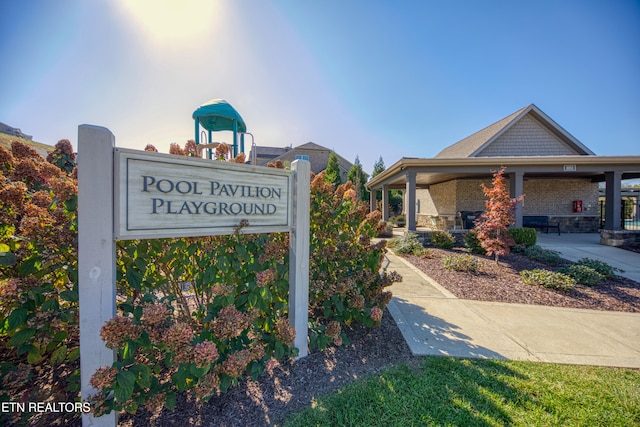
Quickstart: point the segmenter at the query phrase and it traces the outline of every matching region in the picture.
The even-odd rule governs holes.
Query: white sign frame
[[[232,234],[241,220],[246,219],[249,225],[242,231],[247,233],[291,232],[293,217],[293,171],[266,167],[210,160],[120,148],[115,148],[114,194],[115,212],[114,236],[117,240],[193,236],[225,235]],[[252,214],[259,210],[263,215]]]
[[[90,125],[80,125],[78,129],[78,270],[80,349],[81,399],[86,400],[97,391],[89,383],[91,377],[101,366],[111,366],[116,359],[116,352],[106,347],[100,336],[100,330],[107,321],[116,316],[116,257],[115,244],[116,238],[138,238],[135,234],[121,233],[122,185],[121,179],[123,153],[134,153],[138,156],[148,156],[173,162],[185,167],[196,164],[200,167],[209,162],[236,172],[242,170],[254,175],[257,169],[247,165],[201,160],[161,154],[144,154],[135,150],[116,149],[114,136],[107,128]],[[310,206],[310,165],[308,161],[296,160],[291,164],[291,171],[274,172],[289,178],[289,200],[288,227],[268,226],[268,230],[286,231],[290,232],[289,247],[289,322],[296,332],[294,345],[298,350],[298,359],[308,355],[309,250]],[[82,426],[116,427],[118,415],[113,411],[97,418],[90,414],[82,414]],[[250,224],[243,232],[266,232],[264,227],[252,228]],[[165,230],[142,238],[168,237]],[[185,231],[182,235],[170,235],[174,237],[202,236]],[[226,228],[234,231],[236,227]]]

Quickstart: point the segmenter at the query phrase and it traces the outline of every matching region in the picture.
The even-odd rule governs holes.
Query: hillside
[[[4,133],[0,133],[0,146],[2,146],[9,150],[11,149],[11,141],[17,140],[22,142],[28,145],[33,148],[41,155],[46,158],[48,153],[54,149],[53,146],[29,140],[15,136],[6,134]]]

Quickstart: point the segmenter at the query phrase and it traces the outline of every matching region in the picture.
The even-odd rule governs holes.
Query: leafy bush
[[[455,240],[454,236],[450,233],[445,231],[433,231],[431,235],[431,241],[436,247],[444,249],[451,249],[455,244]]]
[[[339,346],[347,338],[340,328],[355,321],[369,327],[379,324],[384,309],[392,296],[384,288],[402,279],[395,273],[380,272],[384,256],[385,240],[372,244],[370,240],[377,235],[383,225],[380,211],[369,212],[368,204],[356,199],[356,193],[350,181],[335,188],[325,182],[322,172],[311,181],[310,256],[311,260],[310,273],[310,343],[312,347],[323,348],[331,342]]]
[[[464,236],[463,240],[464,240],[465,247],[469,249],[473,253],[482,255],[486,255],[486,250],[482,247],[481,243],[476,234],[473,230],[469,230]]]
[[[117,351],[117,361],[110,367],[101,368],[92,379],[100,393],[92,398],[97,411],[126,410],[133,413],[142,405],[155,409],[165,406],[173,408],[177,392],[187,391],[196,399],[207,400],[213,393],[224,392],[246,374],[256,378],[272,360],[297,354],[293,344],[294,332],[288,322],[288,234],[244,235],[240,226],[234,235],[192,238],[131,241],[117,241],[117,270],[119,298],[119,315],[103,325],[101,335],[107,346]]]
[[[519,227],[511,228],[510,227],[509,232],[513,238],[516,246],[523,247],[530,247],[536,244],[537,240],[537,234],[535,228]]]
[[[443,265],[445,269],[454,271],[472,273],[477,273],[479,269],[480,265],[478,261],[474,256],[467,254],[463,255],[459,255],[445,256],[443,259]]]
[[[570,276],[562,273],[541,269],[536,269],[532,270],[524,270],[520,272],[524,283],[531,285],[540,285],[548,288],[566,291],[569,291],[575,288],[575,280]]]
[[[540,261],[545,263],[549,265],[557,265],[560,261],[560,253],[557,251],[545,249],[537,245],[533,245],[533,246],[525,248],[524,255],[532,259]]]
[[[509,255],[511,246],[514,244],[512,236],[509,232],[508,227],[514,223],[514,210],[517,203],[522,200],[523,196],[516,198],[511,198],[504,181],[504,166],[501,169],[493,172],[492,187],[486,187],[483,183],[481,186],[483,192],[488,199],[485,203],[486,210],[475,223],[474,229],[481,244],[489,256],[494,255],[496,263],[499,261],[499,256],[504,256]]]
[[[101,335],[107,346],[117,351],[118,359],[113,365],[100,368],[90,380],[99,393],[92,397],[96,414],[123,409],[134,413],[141,404],[150,409],[174,406],[177,392],[188,391],[194,398],[206,400],[213,392],[224,391],[245,374],[255,376],[276,359],[297,354],[292,346],[294,332],[288,322],[288,234],[243,235],[241,225],[234,235],[210,237],[117,242],[118,315],[103,326]],[[21,143],[12,145],[13,154],[0,147],[0,224],[0,344],[9,349],[8,359],[0,364],[1,400],[72,401],[78,398],[79,383],[77,237],[77,183],[69,161],[74,159],[71,144],[62,140],[49,158],[57,167],[44,161],[36,152]],[[384,308],[392,295],[382,289],[401,278],[395,273],[380,272],[385,242],[370,244],[381,226],[379,211],[369,214],[365,204],[355,200],[355,191],[350,183],[334,188],[315,179],[312,185],[310,288],[310,335],[313,346],[322,347],[332,342],[339,346],[343,341],[342,327],[356,321],[370,327],[379,324]],[[38,389],[41,384],[50,384],[50,388]]]
[[[606,277],[600,273],[596,270],[586,265],[580,264],[573,264],[566,267],[561,268],[559,272],[570,276],[575,279],[576,282],[586,286],[595,286],[600,284]]]
[[[76,160],[69,140],[60,140],[50,158],[56,165],[46,161],[30,147],[20,142],[13,142],[9,151],[0,146],[0,273],[0,344],[6,357],[0,364],[0,400],[25,401],[73,401],[79,392],[79,347],[77,271],[77,182],[69,163]],[[71,422],[68,414],[60,414],[63,422]],[[37,387],[45,381],[51,387],[47,390]],[[0,414],[0,424],[3,424],[4,414]]]
[[[398,254],[409,254],[418,256],[422,256],[426,250],[418,239],[418,235],[415,233],[411,233],[409,232],[400,237],[396,237],[389,240],[387,244],[389,248]]]
[[[605,262],[593,259],[587,258],[583,258],[578,260],[575,264],[587,266],[595,270],[599,273],[605,278],[609,278],[614,276],[616,271],[624,271],[614,267]]]
[[[392,217],[387,222],[395,227],[404,227],[406,224],[406,220],[404,215],[400,215]]]

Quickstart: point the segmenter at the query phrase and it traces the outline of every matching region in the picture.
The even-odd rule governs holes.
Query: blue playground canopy
[[[247,130],[245,122],[240,115],[227,101],[220,99],[213,99],[202,105],[193,112],[192,117],[195,122],[195,140],[197,145],[201,144],[200,137],[200,125],[208,132],[208,142],[211,143],[211,134],[215,131],[231,131],[234,133],[233,138],[233,157],[244,151],[244,134]],[[238,133],[242,133],[240,150],[238,150]]]

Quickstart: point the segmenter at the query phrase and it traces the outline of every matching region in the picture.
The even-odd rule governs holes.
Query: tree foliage
[[[373,171],[371,177],[372,178],[373,178],[384,171],[385,169],[385,165],[381,155],[378,160],[374,163],[373,167]]]
[[[342,180],[340,171],[338,158],[335,152],[332,151],[328,159],[328,162],[324,175],[325,182],[335,185],[336,187],[342,184]]]
[[[505,184],[504,171],[504,167],[497,171],[493,171],[492,186],[488,187],[483,184],[481,186],[485,196],[488,198],[485,202],[486,211],[480,216],[473,229],[486,252],[489,256],[494,255],[496,262],[498,262],[500,256],[507,256],[510,252],[510,247],[514,245],[514,241],[509,231],[509,226],[515,223],[514,211],[516,204],[522,200],[523,196],[516,198],[511,198]]]
[[[402,190],[388,190],[388,203],[391,210],[391,215],[402,213],[402,205],[403,201]],[[372,173],[371,178],[373,178],[381,173],[385,170],[385,165],[381,155],[378,160],[374,164]],[[376,194],[376,198],[379,208],[381,208],[382,198],[382,191],[377,189]]]
[[[369,192],[365,186],[367,180],[360,161],[357,155],[354,164],[350,169],[348,173],[347,178],[353,184],[355,188],[357,197],[359,200],[368,201],[369,199]]]

